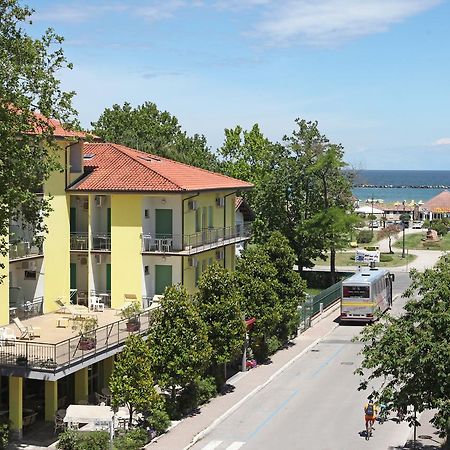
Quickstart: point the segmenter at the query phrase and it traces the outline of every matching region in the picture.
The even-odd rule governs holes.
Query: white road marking
[[[237,442],[234,442],[229,446],[225,449],[228,450],[239,450],[245,443],[246,442],[241,442],[235,441]]]
[[[215,440],[213,442],[212,440],[209,444],[202,448],[202,450],[213,450],[217,448],[223,441],[219,441]]]

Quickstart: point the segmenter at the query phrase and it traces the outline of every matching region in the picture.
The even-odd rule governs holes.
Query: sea
[[[385,202],[406,201],[425,202],[446,189],[450,189],[450,171],[432,170],[360,170],[356,172],[352,190],[354,196],[360,200],[365,201],[370,199],[381,200]]]

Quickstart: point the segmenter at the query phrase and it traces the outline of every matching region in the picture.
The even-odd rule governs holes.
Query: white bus
[[[392,284],[395,276],[385,269],[374,268],[360,271],[350,277],[342,282],[341,303],[341,312],[340,319],[342,322],[349,321],[361,321],[370,322],[375,320],[375,311],[383,312],[390,308],[392,304]]]

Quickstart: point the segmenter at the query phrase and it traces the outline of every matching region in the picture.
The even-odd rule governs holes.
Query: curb
[[[208,435],[211,431],[232,414],[243,404],[250,398],[270,383],[298,359],[319,343],[323,339],[333,332],[338,326],[338,324],[333,324],[332,328],[325,334],[313,342],[274,373],[264,382],[255,388],[228,410],[212,422],[212,424],[207,427],[196,435],[194,437],[190,443],[181,450],[188,450],[199,441]]]

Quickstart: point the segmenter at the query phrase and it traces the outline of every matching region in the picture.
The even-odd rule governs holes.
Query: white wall
[[[23,268],[22,261],[10,262],[10,266],[9,270],[10,274],[10,278],[9,283],[10,287],[19,287],[21,290],[21,297],[23,296],[24,301],[31,301],[35,298],[44,296],[44,258],[36,258],[23,262],[28,263],[29,269]],[[25,279],[25,270],[36,270],[36,280],[29,279]]]
[[[102,197],[102,206],[97,208],[95,199],[96,195],[91,194],[89,197],[89,202],[91,226],[91,232],[94,234],[103,233],[107,233],[107,209],[111,207],[111,201],[110,196],[104,195]],[[115,212],[111,211],[112,216]],[[119,211],[115,213],[120,213]]]
[[[92,254],[90,258],[90,265],[89,290],[91,291],[93,290],[101,292],[106,292],[106,265],[110,264],[111,258],[110,254],[101,254],[101,264],[97,264],[95,260],[95,254]]]

